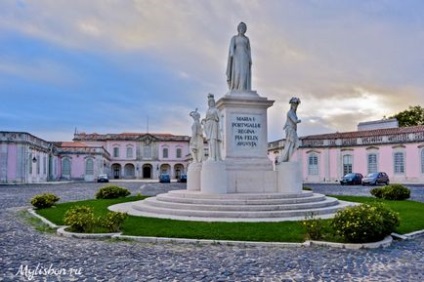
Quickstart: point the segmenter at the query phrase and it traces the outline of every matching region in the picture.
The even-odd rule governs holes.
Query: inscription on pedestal
[[[263,130],[262,116],[253,114],[236,113],[231,115],[231,141],[233,149],[256,149],[259,145],[260,139],[262,128]]]

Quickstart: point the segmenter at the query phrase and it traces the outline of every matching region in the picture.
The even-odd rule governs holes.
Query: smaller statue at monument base
[[[209,107],[207,111],[205,119],[202,120],[202,124],[204,124],[204,129],[206,137],[208,143],[209,155],[208,160],[217,161],[221,161],[221,150],[220,148],[222,140],[220,132],[219,123],[220,119],[219,116],[219,112],[215,105],[215,100],[213,94],[208,94],[208,105]]]
[[[287,117],[284,129],[286,133],[286,138],[285,142],[284,149],[278,161],[279,162],[288,162],[292,156],[299,146],[299,139],[297,133],[297,124],[302,121],[298,118],[296,113],[298,105],[301,103],[300,99],[296,97],[292,97],[289,102],[291,106],[287,114]]]
[[[200,115],[197,110],[197,107],[196,110],[191,112],[190,111],[190,115],[193,119],[193,123],[191,128],[192,130],[192,135],[190,141],[190,147],[191,155],[193,159],[193,162],[198,163],[203,161],[204,151],[203,142],[204,144],[202,125],[201,127],[200,119]]]

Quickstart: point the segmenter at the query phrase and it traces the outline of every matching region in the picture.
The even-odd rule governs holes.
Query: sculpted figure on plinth
[[[226,74],[229,90],[251,90],[251,64],[252,66],[251,52],[249,38],[245,36],[245,34],[247,27],[245,23],[242,22],[237,26],[238,34],[232,37],[230,44],[229,51]]]
[[[286,133],[286,138],[285,142],[284,149],[278,162],[288,162],[292,156],[299,146],[299,139],[297,133],[297,124],[302,121],[298,118],[296,113],[298,105],[301,103],[300,99],[296,97],[292,97],[290,101],[290,109],[287,114],[287,117],[284,129]]]
[[[221,137],[219,125],[220,118],[219,117],[219,112],[215,105],[215,100],[213,94],[208,94],[208,105],[209,107],[207,111],[205,119],[202,120],[202,124],[204,124],[204,129],[207,141],[208,142],[209,154],[208,160],[217,161],[221,161],[221,152],[220,148],[222,139]]]
[[[202,162],[204,153],[204,149],[203,144],[204,141],[203,136],[203,132],[202,127],[200,121],[200,115],[197,110],[197,107],[196,110],[191,112],[190,111],[190,115],[193,119],[193,123],[191,128],[192,130],[192,135],[190,141],[190,147],[191,153],[193,160],[193,162],[197,163]]]

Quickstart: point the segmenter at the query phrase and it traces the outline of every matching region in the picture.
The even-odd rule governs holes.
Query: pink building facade
[[[303,170],[303,182],[308,183],[334,183],[339,181],[346,173],[355,172],[365,175],[369,173],[382,171],[388,173],[391,183],[424,183],[424,126],[413,126],[415,127],[388,128],[369,130],[308,136],[301,138],[301,146],[294,156],[295,160],[301,162]],[[275,160],[281,152],[284,146],[284,140],[269,142],[268,155],[271,160]]]
[[[111,179],[157,179],[162,174],[168,174],[171,178],[176,179],[185,174],[188,166],[187,156],[189,153],[189,136],[177,136],[170,134],[128,133],[116,134],[94,134],[78,133],[74,135],[74,142],[78,142],[90,147],[95,147],[104,148],[110,154],[103,159],[103,168],[102,173],[106,173]]]
[[[42,139],[25,132],[0,132],[0,183],[35,183],[51,181],[60,179],[61,172],[60,159],[53,144]]]
[[[168,174],[172,179],[176,179],[185,174],[188,166],[189,136],[177,136],[169,134],[128,133],[118,134],[95,134],[75,133],[73,142],[49,142],[25,132],[9,132],[1,131],[0,136],[0,184],[37,183],[52,181],[68,180],[95,181],[100,174],[107,174],[110,179],[158,179],[160,174]]]

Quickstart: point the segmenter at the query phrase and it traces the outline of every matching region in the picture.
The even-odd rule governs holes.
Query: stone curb
[[[46,224],[51,228],[52,228],[56,229],[60,227],[60,226],[57,225],[48,220],[42,216],[37,214],[33,208],[30,208],[26,210],[28,211],[28,212],[35,217],[39,219],[44,223]]]
[[[383,248],[390,246],[393,241],[393,239],[391,236],[387,236],[386,238],[381,241],[377,242],[369,243],[339,243],[331,242],[319,241],[315,241],[313,240],[309,241],[311,245],[327,246],[330,247],[348,249],[374,249],[382,247]]]
[[[300,243],[271,242],[246,241],[217,240],[197,239],[178,238],[156,237],[145,237],[139,236],[121,235],[117,235],[112,238],[132,240],[139,242],[148,243],[180,243],[187,244],[210,245],[216,245],[239,246],[264,246],[287,247],[305,247],[310,245],[308,242]]]
[[[62,226],[57,229],[57,235],[69,238],[89,239],[109,239],[115,237],[113,236],[118,236],[122,233],[77,233],[64,230],[70,226]]]
[[[407,237],[409,238],[407,239],[411,239],[419,237],[424,235],[424,230],[420,230],[418,231],[413,232],[409,233],[403,235]]]

